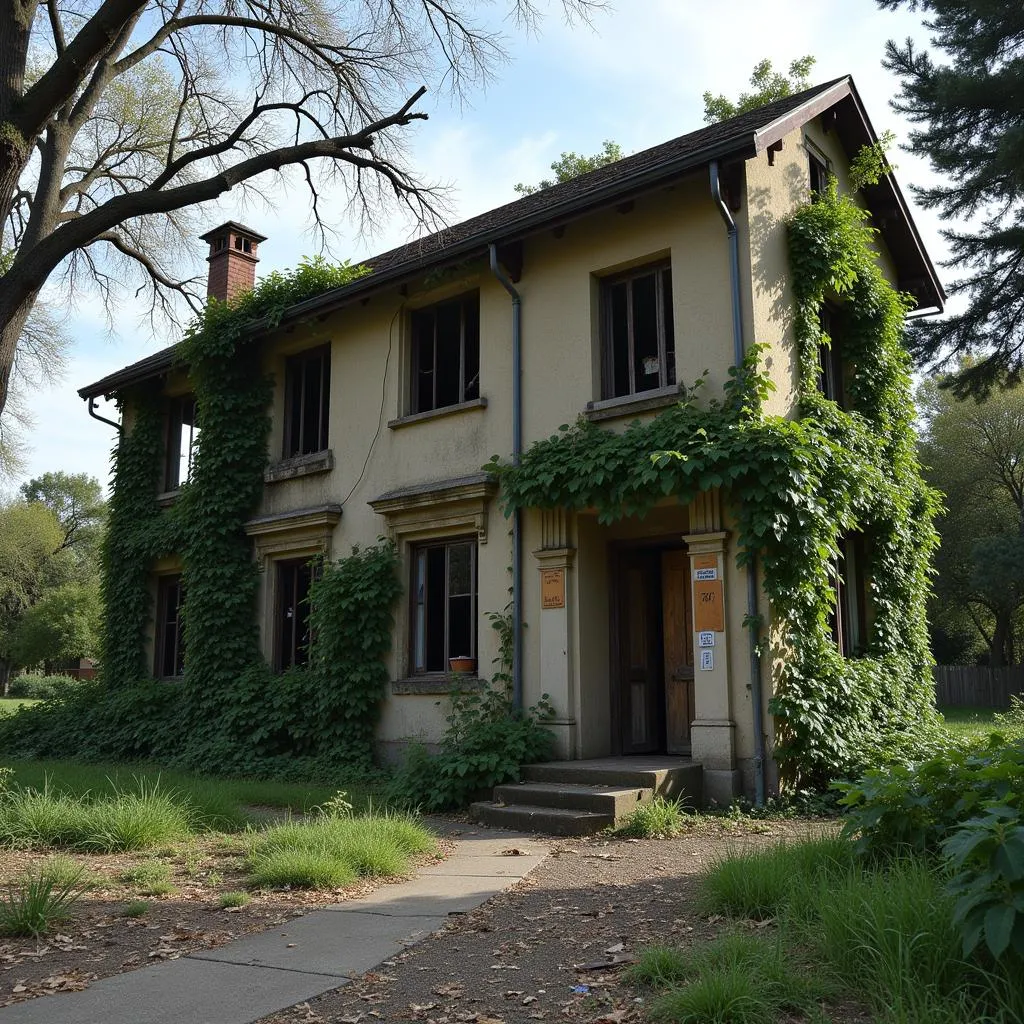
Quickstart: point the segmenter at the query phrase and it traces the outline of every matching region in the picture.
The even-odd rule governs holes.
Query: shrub
[[[49,931],[52,926],[66,919],[70,914],[71,909],[84,893],[85,887],[79,884],[85,868],[70,878],[49,874],[44,866],[38,872],[8,886],[6,895],[0,901],[0,933],[12,936],[29,936],[37,938]]]
[[[1024,733],[1024,695],[1015,694],[1010,696],[1010,706],[1008,710],[994,715],[993,722],[997,729],[1008,732],[1019,732]]]
[[[478,691],[455,692],[452,696],[452,708],[439,754],[431,755],[422,747],[413,747],[388,789],[388,797],[396,803],[420,807],[428,811],[462,807],[481,794],[500,784],[519,780],[521,765],[550,758],[555,739],[543,723],[554,713],[546,695],[526,712],[516,708],[503,689],[486,688]]]
[[[681,802],[656,796],[653,800],[638,804],[623,824],[615,829],[616,834],[624,837],[668,839],[678,835],[685,827],[686,815]]]
[[[79,680],[70,676],[57,674],[53,675],[44,675],[36,673],[23,673],[13,678],[10,682],[8,689],[9,697],[43,700],[58,696],[81,685]]]

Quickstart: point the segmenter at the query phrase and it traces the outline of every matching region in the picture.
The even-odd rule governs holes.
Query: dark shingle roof
[[[845,76],[718,123],[702,128],[522,198],[364,261],[374,273],[294,306],[284,317],[285,321],[337,307],[354,298],[437,267],[481,254],[489,244],[515,241],[546,227],[641,193],[718,158],[750,158],[791,129],[852,95],[868,136],[872,134],[849,78]],[[171,346],[79,390],[83,399],[108,393],[166,372],[175,362],[177,346]]]

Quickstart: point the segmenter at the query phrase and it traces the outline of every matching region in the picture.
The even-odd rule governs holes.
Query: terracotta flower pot
[[[473,674],[476,670],[476,659],[471,657],[453,657],[449,659],[449,665],[452,672],[458,674]]]

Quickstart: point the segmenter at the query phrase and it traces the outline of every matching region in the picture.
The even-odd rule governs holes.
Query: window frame
[[[195,394],[190,393],[169,398],[166,405],[164,447],[163,492],[170,493],[179,490],[181,486],[191,480],[200,429],[198,422],[198,408]],[[183,444],[186,426],[185,417],[185,408],[191,408],[191,422],[187,424],[188,432],[185,479],[181,480],[181,465],[183,453]]]
[[[282,441],[282,458],[287,459],[316,454],[329,449],[331,361],[331,345],[327,343],[287,356],[285,361],[284,382],[284,425]],[[305,379],[308,368],[315,361],[320,361],[320,386],[319,390],[316,447],[310,447],[314,442],[305,438],[306,424],[305,410],[306,394]],[[296,428],[294,422],[296,400],[299,404],[298,415],[298,440],[295,436]]]
[[[407,647],[408,677],[443,677],[450,673],[449,660],[454,657],[467,656],[477,660],[479,644],[479,540],[477,535],[461,535],[428,539],[409,543],[408,643]],[[422,603],[419,598],[419,571],[421,559],[431,549],[445,549],[444,614],[444,641],[443,664],[441,669],[426,668],[427,661],[426,646],[429,627],[429,585],[424,577],[424,591]],[[451,601],[452,597],[470,596],[469,616],[471,651],[450,651],[450,621]],[[470,550],[470,567],[471,589],[469,595],[451,595],[450,590],[451,577],[450,564],[450,549],[457,546],[468,546]],[[423,642],[423,657],[422,668],[418,656],[421,637]],[[421,626],[419,610],[422,604],[424,615]]]
[[[804,147],[808,156],[808,174],[809,186],[812,202],[825,192],[828,182],[828,178],[833,174],[832,163],[828,156],[821,151],[814,142],[805,136],[804,141]]]
[[[830,617],[833,639],[842,658],[849,659],[864,656],[868,643],[867,593],[865,572],[866,556],[865,536],[859,532],[849,532],[838,539],[839,554],[834,563],[834,579],[835,605]]]
[[[828,335],[830,344],[826,345],[823,341],[819,341],[818,350],[818,363],[819,369],[817,383],[818,389],[825,398],[835,402],[842,408],[846,409],[846,398],[842,349],[842,341],[843,327],[841,321],[841,311],[832,304],[825,302],[819,311],[819,326],[821,333]]]
[[[153,673],[155,678],[161,680],[174,680],[182,678],[184,674],[184,624],[182,612],[185,602],[181,573],[161,574],[157,578],[156,611],[154,638],[154,650]],[[167,643],[168,609],[172,588],[175,592],[173,655],[175,672],[169,674],[164,671],[167,652]]]
[[[480,355],[481,341],[480,318],[480,289],[471,289],[449,298],[410,310],[409,317],[410,361],[409,414],[413,415],[433,412],[454,407],[480,398]],[[437,313],[440,308],[459,303],[459,351],[458,396],[456,401],[438,404],[438,354]],[[428,407],[421,404],[420,388],[421,366],[421,337],[422,323],[428,313],[433,315],[431,403]],[[476,373],[473,378],[467,380],[467,308],[475,314]]]
[[[308,664],[313,638],[308,623],[310,590],[314,581],[319,577],[323,559],[315,554],[291,558],[274,559],[273,627],[274,631],[273,663],[275,671],[279,673]],[[285,637],[285,602],[288,596],[293,597],[295,610],[291,623],[291,637]],[[296,599],[304,570],[308,573],[305,596]],[[297,628],[305,624],[304,636],[301,641],[297,635]],[[297,613],[303,606],[306,610],[305,619],[300,620]],[[286,589],[285,574],[290,576],[290,587]],[[287,589],[292,592],[286,597]]]
[[[599,279],[602,371],[601,376],[601,396],[604,401],[620,398],[636,398],[677,385],[678,375],[675,359],[675,332],[671,258],[663,258]],[[655,308],[659,367],[657,384],[638,391],[636,384],[635,335],[633,287],[635,281],[654,275],[655,283]],[[615,375],[615,344],[612,299],[612,289],[621,284],[627,285],[626,319],[627,323],[627,359],[629,370],[629,388],[621,394],[617,393]],[[669,348],[667,327],[670,323],[672,339],[671,346],[672,367],[669,373]],[[669,302],[668,311],[665,306],[666,294]]]

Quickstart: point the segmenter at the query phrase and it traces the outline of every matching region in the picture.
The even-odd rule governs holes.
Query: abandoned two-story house
[[[497,481],[482,468],[495,453],[508,457],[582,416],[613,432],[678,402],[681,386],[707,373],[706,392],[718,394],[746,347],[763,343],[774,388],[767,411],[786,417],[796,414],[798,370],[787,259],[786,220],[832,173],[843,188],[852,155],[876,139],[851,79],[843,78],[630,156],[367,261],[373,272],[291,310],[258,343],[275,387],[262,499],[245,527],[262,579],[256,615],[265,658],[280,670],[304,659],[303,609],[313,555],[337,557],[386,535],[397,544],[406,596],[397,606],[388,691],[377,737],[385,756],[412,738],[436,742],[442,733],[453,659],[486,677],[499,644],[486,615],[506,608],[512,581],[517,630],[516,687],[524,705],[550,694],[559,756],[568,760],[637,755],[687,756],[703,765],[705,792],[721,800],[754,787],[755,769],[765,768],[772,788],[771,668],[768,655],[752,655],[744,620],[752,604],[771,616],[762,591],[737,563],[729,502],[714,490],[685,505],[668,497],[644,515],[604,525],[590,509],[528,509],[506,518]],[[189,474],[190,451],[199,430],[188,372],[171,347],[81,389],[82,398],[118,397],[129,430],[134,388],[157,385],[166,399],[166,447],[160,501],[169,502]],[[945,297],[900,191],[890,175],[870,193],[883,271],[922,311],[941,309]],[[154,677],[171,679],[183,673],[180,564],[170,557],[153,564],[150,660]],[[209,294],[223,299],[252,284],[262,235],[231,221],[209,232]],[[863,642],[871,615],[853,551],[849,552],[835,640],[852,653]],[[822,388],[841,389],[841,350],[823,363]]]

